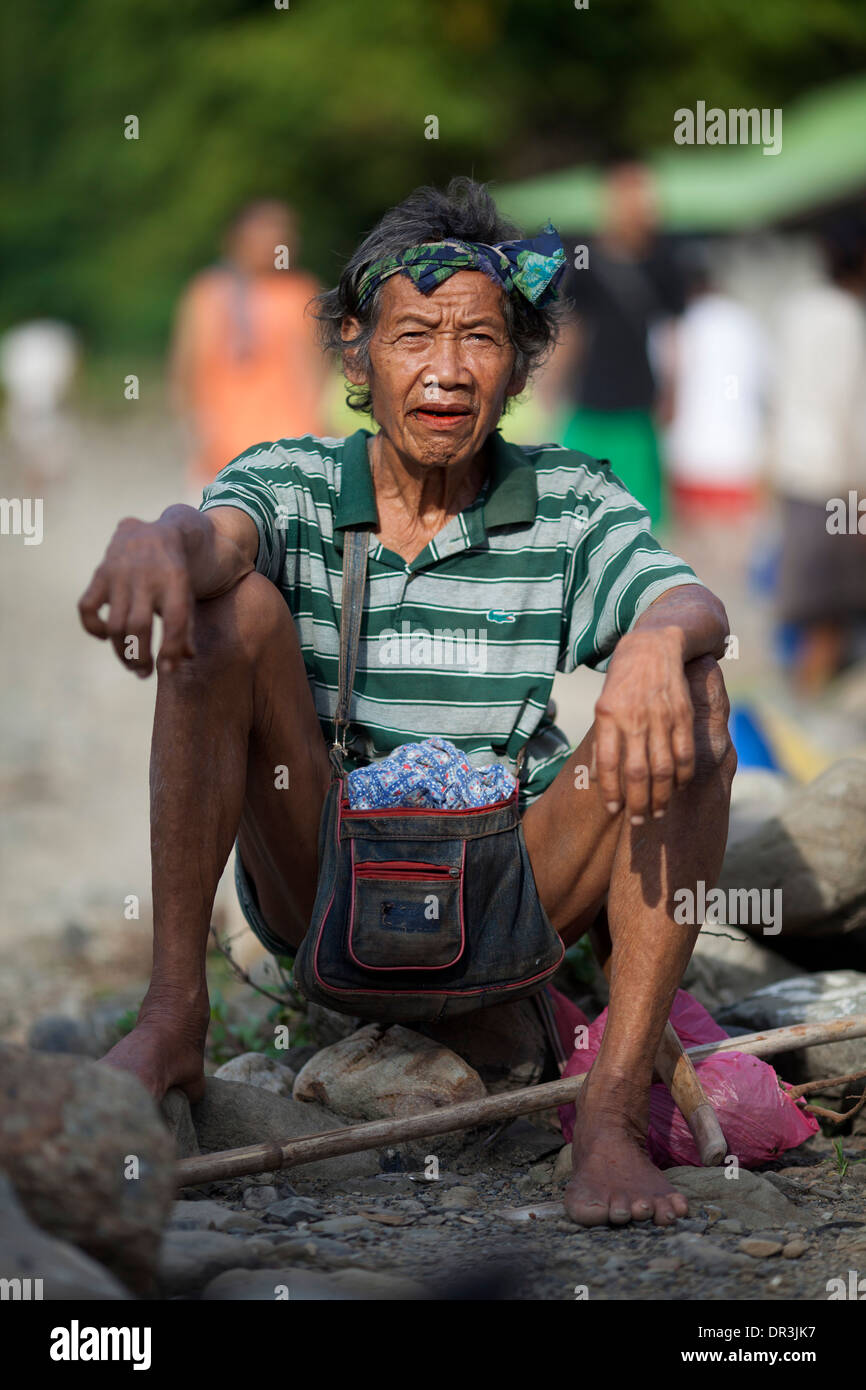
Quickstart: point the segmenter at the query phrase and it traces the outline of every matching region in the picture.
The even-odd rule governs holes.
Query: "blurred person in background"
[[[774,408],[771,475],[781,511],[782,543],[778,589],[779,619],[796,633],[793,669],[795,683],[804,694],[817,694],[848,661],[856,630],[866,619],[866,537],[855,531],[835,535],[827,505],[835,498],[848,502],[849,491],[866,492],[866,218],[850,216],[827,223],[822,236],[828,274],[822,281],[794,292],[783,306],[780,323],[778,376]]]
[[[570,363],[568,392],[573,408],[562,440],[566,446],[608,460],[629,491],[647,508],[654,523],[664,515],[662,477],[656,418],[667,413],[651,360],[649,338],[651,330],[682,312],[683,300],[680,278],[671,255],[657,236],[658,214],[654,183],[650,171],[638,163],[620,163],[611,168],[605,180],[603,224],[600,236],[589,243],[587,267],[572,270],[566,292],[574,304],[576,320],[564,336],[562,352]],[[563,374],[562,356],[554,369]]]
[[[5,423],[7,437],[26,469],[27,485],[40,490],[44,485],[61,480],[66,473],[71,436],[70,423],[64,405],[74,378],[79,358],[79,348],[75,331],[65,323],[46,319],[27,322],[10,329],[0,340],[0,379],[6,396]]]
[[[184,294],[178,310],[170,365],[171,385],[176,407],[190,426],[193,450],[188,469],[188,490],[196,499],[218,471],[253,441],[325,433],[323,394],[328,375],[319,352],[314,323],[305,310],[320,288],[312,276],[296,269],[297,235],[294,215],[286,203],[263,199],[243,206],[228,226],[222,262],[196,276]]]
[[[769,356],[763,332],[756,315],[717,285],[707,247],[694,247],[689,254],[687,305],[673,338],[670,368],[671,416],[665,439],[665,457],[675,515],[684,521],[739,522],[753,514],[760,498],[765,444],[765,409],[768,386]]]

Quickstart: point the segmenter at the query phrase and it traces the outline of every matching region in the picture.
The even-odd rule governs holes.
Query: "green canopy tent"
[[[673,139],[673,113],[670,145],[648,155],[646,162],[656,174],[663,227],[673,233],[720,233],[749,230],[796,218],[834,202],[866,194],[866,77],[858,77],[811,94],[782,111],[782,149],[777,155],[765,154],[761,145],[676,146]],[[549,218],[562,230],[594,231],[601,212],[601,173],[585,165],[498,187],[495,195],[502,210],[526,227],[538,226]]]

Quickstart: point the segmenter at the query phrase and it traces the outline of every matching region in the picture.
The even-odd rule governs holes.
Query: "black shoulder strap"
[[[350,717],[350,703],[356,668],[366,577],[368,546],[368,531],[351,529],[344,532],[344,541],[339,650],[338,698],[334,722],[335,740],[330,751],[331,761],[338,775],[343,775],[342,759],[346,752],[345,739]]]

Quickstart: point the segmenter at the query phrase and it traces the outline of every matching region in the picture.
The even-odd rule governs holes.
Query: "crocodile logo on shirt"
[[[512,612],[508,612],[504,610],[492,609],[487,612],[487,620],[494,623],[512,623],[516,621],[516,615]]]

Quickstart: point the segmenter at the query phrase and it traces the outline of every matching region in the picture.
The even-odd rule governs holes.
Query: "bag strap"
[[[365,588],[368,550],[368,531],[348,529],[344,533],[344,541],[339,648],[338,698],[334,724],[334,742],[330,750],[331,763],[338,776],[343,776],[343,758],[347,752],[345,740],[350,718],[350,704],[356,669]]]

